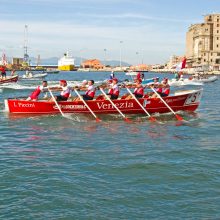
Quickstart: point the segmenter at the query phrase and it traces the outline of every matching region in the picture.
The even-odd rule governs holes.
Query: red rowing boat
[[[50,102],[46,100],[32,101],[23,100],[17,99],[5,99],[5,107],[6,111],[10,113],[29,114],[52,114],[59,113],[59,109],[54,102]],[[194,111],[198,108],[202,94],[202,90],[190,90],[186,91],[176,92],[174,95],[163,98],[166,103],[175,111]],[[86,101],[86,102],[93,112],[97,114],[101,114],[118,113],[118,112],[111,103],[107,100],[100,97],[94,100]],[[143,114],[144,112],[135,99],[125,99],[121,98],[116,100],[112,100],[113,102],[118,108],[122,112],[126,114]],[[162,101],[158,98],[142,98],[138,100],[143,107],[151,114],[156,113],[166,113],[170,111]],[[65,113],[91,113],[82,101],[67,100],[69,101],[62,101],[58,102],[61,110]]]
[[[0,79],[0,84],[9,83],[13,82],[17,82],[18,80],[18,75],[14,76],[7,77],[4,79]]]

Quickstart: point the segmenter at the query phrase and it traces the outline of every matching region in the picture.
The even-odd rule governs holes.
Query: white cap
[[[82,83],[85,84],[87,83],[87,80],[83,80]]]

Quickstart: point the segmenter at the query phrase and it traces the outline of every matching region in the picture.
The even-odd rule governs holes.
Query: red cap
[[[116,78],[111,79],[116,82],[118,82],[118,79]]]
[[[67,84],[67,81],[65,80],[60,80],[60,84],[61,83]]]
[[[142,83],[142,79],[140,78],[139,78],[135,80],[137,81],[135,82]]]

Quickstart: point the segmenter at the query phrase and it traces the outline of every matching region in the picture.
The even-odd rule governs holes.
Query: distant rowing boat
[[[4,79],[0,79],[0,84],[9,83],[13,82],[17,82],[18,80],[18,75],[14,75],[16,76],[11,76],[7,77]]]
[[[40,73],[34,74],[30,72],[26,72],[26,74],[24,74],[21,78],[20,76],[21,79],[30,80],[35,80],[44,79],[47,75],[47,73]]]

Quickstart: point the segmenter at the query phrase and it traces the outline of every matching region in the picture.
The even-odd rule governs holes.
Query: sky
[[[186,0],[182,1],[174,0],[0,0],[0,53],[3,52],[9,57],[23,57],[24,37],[24,26],[28,25],[28,52],[29,56],[37,58],[39,54],[41,58],[58,57],[62,57],[67,50],[75,57],[81,57],[89,59],[95,58],[103,60],[121,60],[135,65],[140,63],[153,64],[162,64],[168,61],[171,55],[185,55],[185,43],[186,33],[191,24],[202,23],[204,19],[204,15],[214,13],[220,13],[220,0]]]

